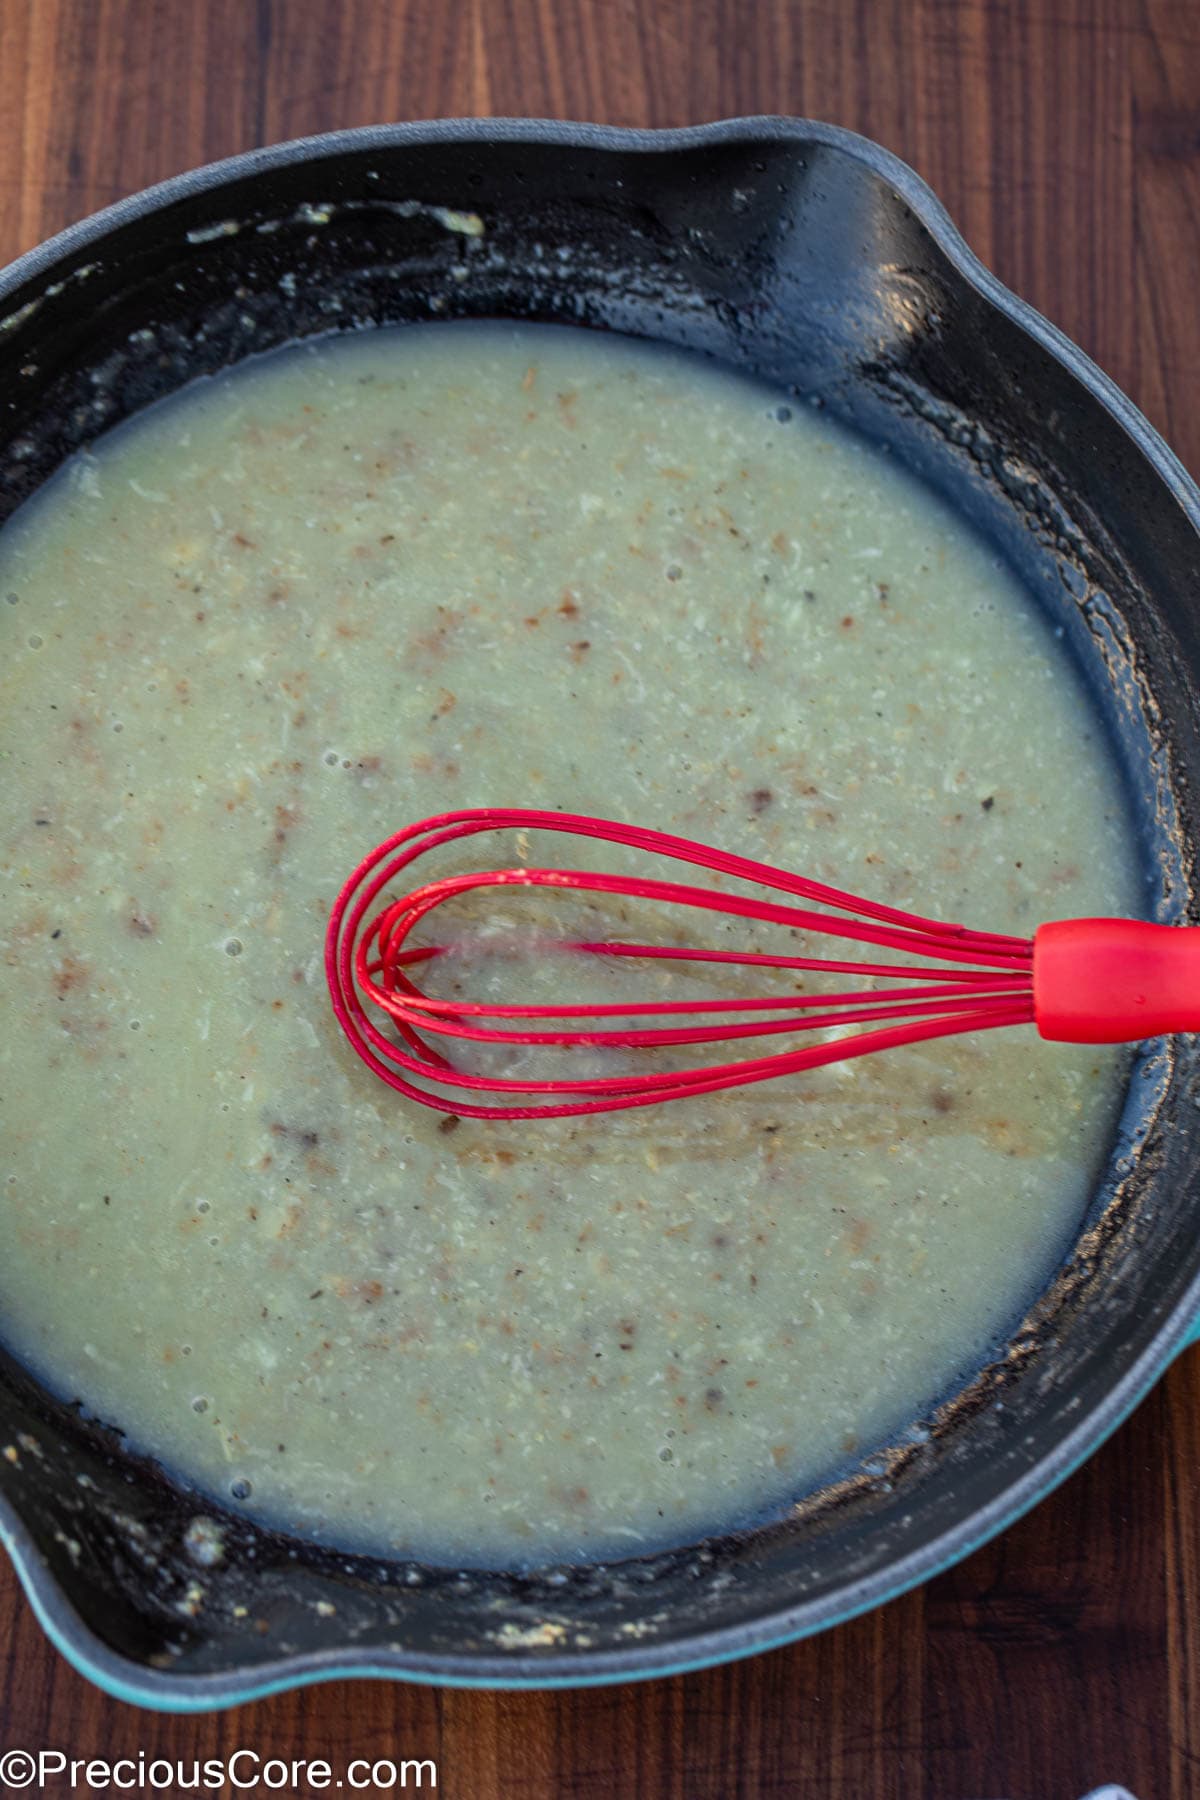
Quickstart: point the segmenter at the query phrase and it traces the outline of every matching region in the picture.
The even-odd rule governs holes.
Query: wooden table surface
[[[1197,0],[500,0],[0,0],[0,262],[115,198],[187,167],[261,143],[366,122],[476,113],[543,115],[657,127],[758,112],[805,114],[869,133],[912,163],[934,186],[983,260],[1074,337],[1146,412],[1195,474],[1200,471],[1200,12]],[[451,1800],[781,1796],[825,1800],[1071,1800],[1102,1780],[1123,1782],[1142,1800],[1200,1796],[1200,1353],[1189,1352],[1102,1452],[1021,1524],[928,1587],[831,1634],[730,1668],[621,1689],[512,1697],[359,1682],[308,1690],[211,1718],[162,1719],[107,1700],[70,1670],[44,1640],[6,1564],[0,1572],[0,1747],[61,1748],[75,1756],[226,1754],[433,1757]]]

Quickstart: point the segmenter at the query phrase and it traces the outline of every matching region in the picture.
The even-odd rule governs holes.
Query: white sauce
[[[990,551],[902,473],[810,411],[711,366],[620,340],[535,328],[432,326],[295,351],[190,391],[80,457],[0,538],[0,998],[7,1026],[0,1047],[0,1318],[6,1338],[48,1378],[201,1488],[304,1533],[479,1563],[627,1553],[760,1513],[862,1455],[967,1373],[1048,1276],[1075,1228],[1122,1097],[1112,1054],[1050,1046],[1025,1029],[932,1045],[785,1083],[602,1121],[454,1129],[390,1096],[341,1044],[320,974],[323,926],[340,881],[370,846],[412,818],[463,805],[555,806],[649,823],[988,929],[1028,933],[1044,916],[1137,909],[1131,836],[1100,729],[1049,631]]]

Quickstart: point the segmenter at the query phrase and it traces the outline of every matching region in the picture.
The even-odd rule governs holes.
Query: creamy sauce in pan
[[[650,823],[989,929],[1028,933],[1043,917],[1138,908],[1131,834],[1101,731],[1055,639],[994,555],[906,475],[807,408],[707,364],[619,340],[539,328],[433,326],[308,347],[197,387],[82,455],[0,536],[0,1005],[0,1319],[5,1336],[44,1376],[202,1489],[300,1532],[476,1563],[626,1553],[757,1515],[862,1455],[968,1373],[1052,1271],[1078,1221],[1122,1098],[1121,1063],[1110,1053],[1040,1044],[1031,1028],[926,1046],[775,1085],[597,1122],[454,1126],[391,1097],[339,1040],[320,970],[323,925],[341,879],[374,843],[411,818],[468,804],[558,807]]]

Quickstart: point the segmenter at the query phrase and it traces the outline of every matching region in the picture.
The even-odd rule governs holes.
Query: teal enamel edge
[[[173,1696],[158,1682],[145,1688],[121,1672],[136,1667],[117,1657],[91,1660],[82,1644],[65,1631],[43,1603],[32,1572],[11,1533],[0,1525],[0,1544],[7,1549],[36,1618],[55,1647],[75,1670],[115,1699],[159,1713],[197,1714],[238,1706],[325,1681],[373,1679],[401,1681],[418,1685],[481,1691],[541,1691],[588,1688],[675,1677],[770,1652],[837,1627],[888,1604],[942,1574],[1012,1526],[1070,1478],[1122,1426],[1148,1394],[1163,1370],[1134,1383],[1134,1392],[1097,1438],[1087,1441],[1052,1478],[1031,1482],[1031,1491],[992,1524],[929,1561],[918,1556],[916,1569],[882,1592],[870,1592],[832,1615],[767,1639],[731,1647],[727,1645],[650,1669],[621,1668],[583,1673],[539,1676],[535,1681],[393,1669],[383,1664],[336,1665],[327,1669],[283,1670],[268,1678],[214,1691]],[[1176,1355],[1200,1338],[1200,1324],[1194,1324],[1181,1340]]]

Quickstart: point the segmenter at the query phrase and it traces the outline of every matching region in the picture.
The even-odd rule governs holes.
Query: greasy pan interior
[[[1151,876],[1146,910],[1171,921],[1191,913],[1198,736],[1200,497],[1150,428],[1085,358],[976,264],[923,184],[885,152],[836,128],[760,119],[659,135],[515,121],[380,128],[259,152],[151,191],[68,233],[0,277],[0,520],[81,443],[192,378],[301,335],[441,316],[504,315],[613,328],[707,351],[820,401],[893,449],[968,512],[1013,559],[1085,665],[1121,750]],[[455,1682],[531,1685],[629,1678],[736,1655],[822,1627],[887,1597],[964,1553],[1043,1494],[1115,1425],[1184,1342],[1200,1312],[1200,1243],[1194,1199],[1200,1152],[1192,1043],[1139,1053],[1123,1127],[1077,1249],[1054,1286],[966,1394],[937,1410],[928,1442],[904,1442],[772,1526],[617,1565],[551,1568],[533,1576],[433,1568],[325,1553],[227,1517],[224,1560],[204,1567],[189,1521],[221,1513],[122,1453],[119,1434],[84,1420],[0,1356],[0,1524],[39,1613],[62,1648],[112,1691],[165,1707],[213,1706],[298,1680],[355,1670]],[[480,215],[482,235],[464,234],[462,212]]]

